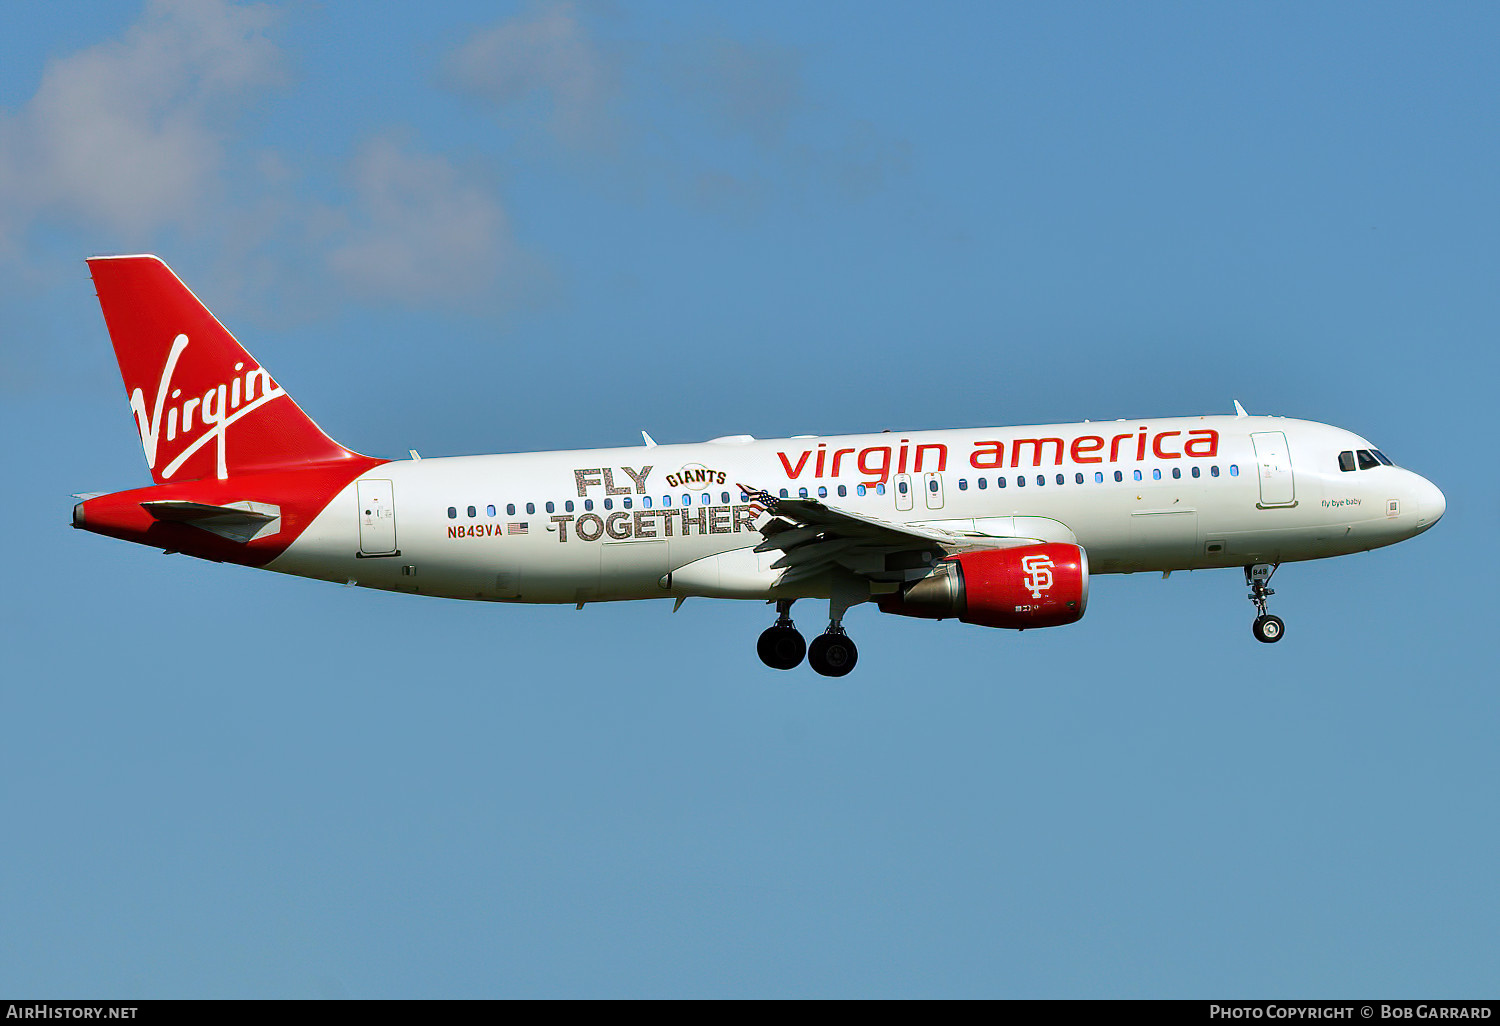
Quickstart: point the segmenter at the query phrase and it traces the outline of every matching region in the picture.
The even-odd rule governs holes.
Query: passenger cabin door
[[[1255,450],[1261,497],[1259,505],[1263,507],[1295,506],[1295,485],[1288,444],[1284,433],[1279,431],[1253,432],[1251,438]]]
[[[357,483],[359,524],[360,556],[376,556],[397,555],[396,534],[392,480],[362,480]]]

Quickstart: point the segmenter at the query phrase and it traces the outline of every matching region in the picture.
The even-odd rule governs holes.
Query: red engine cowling
[[[957,617],[963,622],[998,628],[1023,629],[1064,625],[1078,621],[1086,610],[1088,590],[1088,565],[1085,551],[1074,544],[1048,543],[971,552],[949,557],[935,566],[932,574],[903,588],[902,592],[882,597],[877,602],[883,612],[934,619]]]

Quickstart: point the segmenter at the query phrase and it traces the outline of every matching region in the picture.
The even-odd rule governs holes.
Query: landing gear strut
[[[790,609],[794,600],[777,600],[778,618],[773,626],[765,630],[758,639],[757,650],[760,658],[764,664],[773,669],[788,670],[795,668],[802,662],[807,651],[807,644],[790,617]]]
[[[842,618],[849,608],[869,598],[869,584],[851,574],[833,578],[830,589],[828,628],[808,645],[793,623],[789,613],[795,599],[780,599],[776,601],[778,617],[773,626],[765,630],[758,640],[757,651],[764,664],[774,669],[788,670],[797,666],[806,658],[814,671],[826,677],[841,677],[853,670],[858,658],[858,649],[842,628]]]
[[[1244,567],[1246,583],[1252,591],[1248,597],[1256,607],[1257,615],[1252,624],[1252,631],[1257,640],[1264,643],[1275,643],[1283,637],[1285,628],[1283,621],[1279,617],[1266,613],[1266,599],[1275,593],[1268,585],[1279,564],[1258,564]]]
[[[834,578],[831,588],[829,610],[829,624],[824,633],[812,642],[808,655],[810,665],[820,676],[841,677],[853,670],[858,660],[858,649],[842,628],[842,618],[851,606],[869,598],[868,583],[846,576]]]

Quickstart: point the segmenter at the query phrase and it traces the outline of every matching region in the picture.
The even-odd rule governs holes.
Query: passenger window
[[[691,506],[691,494],[684,494],[682,497],[681,505],[686,506]],[[780,496],[784,498],[787,497],[787,492],[783,489]]]
[[[827,498],[827,488],[821,485],[818,489],[818,498]]]
[[[570,513],[574,511],[575,505],[572,500],[566,500],[564,506],[565,511]]]
[[[703,505],[708,505],[712,504],[712,496],[708,493],[704,493],[701,497]]]
[[[934,494],[937,493],[939,487],[938,482],[935,478],[929,481],[929,491]]]
[[[1181,479],[1181,467],[1173,467],[1172,470],[1172,475],[1174,479]]]
[[[1238,477],[1238,470],[1237,465],[1230,465],[1229,472],[1231,477]]]
[[[788,497],[788,490],[783,488],[779,493],[779,497],[784,499]],[[688,496],[684,496],[684,504],[687,505]]]
[[[1191,469],[1191,474],[1193,478],[1199,478],[1201,475],[1201,468],[1195,465]]]
[[[1025,480],[1024,476],[1018,476],[1017,481],[1017,487],[1025,487]]]
[[[664,495],[662,498],[662,507],[671,507],[671,495]]]
[[[546,512],[550,514],[555,512],[555,505],[553,501],[548,501],[545,505]]]
[[[961,491],[966,491],[968,487],[966,479],[958,479],[958,489]]]
[[[1079,484],[1083,484],[1085,481],[1085,477],[1082,472],[1075,474],[1075,483]]]
[[[1356,468],[1356,463],[1353,451],[1344,451],[1339,454],[1338,459],[1340,470],[1344,472],[1353,472]]]
[[[627,496],[622,499],[622,507],[625,509],[631,509],[633,505],[633,497]]]
[[[1212,477],[1220,477],[1220,471],[1217,465],[1210,466],[1210,473]]]
[[[585,511],[592,511],[594,507],[594,501],[591,499],[584,499],[584,507]]]
[[[1367,450],[1356,450],[1356,455],[1360,470],[1371,469],[1380,465],[1378,460]]]
[[[506,511],[508,516],[514,516],[516,512],[516,508],[514,504],[507,504]]]
[[[837,493],[839,497],[847,497],[847,486],[840,484],[837,489]],[[727,492],[726,494],[726,502],[727,500]]]
[[[489,517],[494,517],[496,514],[496,507],[492,504],[486,506],[486,515]]]
[[[474,518],[477,514],[476,508],[473,506],[469,506],[466,508],[467,516],[470,518]]]
[[[730,504],[731,500],[730,492],[725,492],[721,493],[721,503],[726,505]],[[843,493],[841,485],[841,494]]]
[[[904,481],[900,481],[897,486],[899,492],[903,495],[907,494],[908,490],[908,484]]]
[[[455,519],[457,516],[457,511],[456,507],[450,506],[447,510],[448,517],[451,519]]]
[[[886,492],[886,486],[884,482],[881,482],[876,484],[876,491],[877,495],[884,495]]]
[[[799,498],[807,499],[809,494],[807,488],[799,488]]]
[[[535,504],[529,501],[526,505],[526,511],[528,515],[535,515]]]
[[[607,498],[603,500],[603,505],[604,509],[609,510],[613,509],[613,498]]]
[[[643,496],[641,500],[642,507],[647,509],[651,508],[651,496]]]
[[[978,489],[983,490],[987,489],[987,479],[982,477],[977,480],[977,485]]]
[[[1113,473],[1114,481],[1118,483],[1123,481],[1123,475],[1121,471],[1118,470]]]
[[[856,486],[856,494],[861,497],[865,495],[867,490],[865,484],[861,483]]]
[[[1153,469],[1153,480],[1161,480],[1161,471],[1158,467],[1157,469]]]
[[[1104,475],[1103,472],[1095,472],[1095,483],[1103,483],[1104,479]]]
[[[1142,472],[1139,470],[1135,470],[1133,473],[1134,480],[1138,482],[1142,480]]]
[[[996,482],[997,488],[1003,488],[1007,487],[1007,478],[1004,476],[998,476]]]
[[[1036,479],[1038,487],[1044,486],[1046,482],[1046,476],[1039,474]]]

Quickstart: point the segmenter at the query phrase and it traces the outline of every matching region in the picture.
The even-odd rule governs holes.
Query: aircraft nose
[[[1418,477],[1417,494],[1418,524],[1424,529],[1433,525],[1445,514],[1446,508],[1445,496],[1437,486],[1424,478]]]

